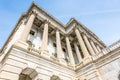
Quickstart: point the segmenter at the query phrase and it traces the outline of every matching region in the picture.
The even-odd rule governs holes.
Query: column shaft
[[[45,22],[44,27],[44,29],[42,39],[41,50],[47,50],[48,38],[48,22]]]
[[[66,37],[66,41],[68,53],[70,60],[71,65],[73,65],[74,67],[75,63],[73,55],[72,50],[69,39],[70,38]]]
[[[91,39],[90,42],[96,54],[97,52],[98,54],[98,51],[93,41]]]
[[[81,34],[80,34],[78,29],[75,29],[75,32],[79,43],[82,51],[84,55],[85,58],[89,56],[89,52],[88,52],[84,42],[82,37]]]
[[[56,32],[56,38],[57,50],[57,56],[60,60],[60,58],[64,58],[64,53],[63,55],[62,49],[60,37],[60,34],[58,30]]]
[[[26,42],[27,39],[30,31],[32,27],[35,17],[35,13],[32,13],[29,18],[25,26],[23,31],[22,32],[21,38],[20,39],[25,42]]]
[[[96,45],[99,52],[101,51],[100,47],[97,45]]]
[[[87,36],[84,34],[83,33],[83,37],[87,46],[90,53],[94,55],[95,53],[91,45],[88,40]]]
[[[80,63],[82,60],[81,54],[78,47],[76,43],[74,43],[75,50],[79,61]]]

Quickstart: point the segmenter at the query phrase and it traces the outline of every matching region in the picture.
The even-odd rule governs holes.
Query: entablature
[[[51,26],[58,29],[63,33],[61,34],[65,34],[63,35],[71,33],[76,26],[77,25],[80,31],[86,34],[87,34],[87,35],[90,39],[91,37],[93,41],[94,41],[103,48],[103,47],[107,47],[106,46],[102,41],[103,40],[101,40],[92,32],[82,24],[75,19],[76,18],[71,18],[69,22],[65,25],[64,25],[59,21],[51,15],[49,14],[48,13],[48,12],[43,9],[36,4],[34,3],[33,2],[30,8],[29,8],[26,14],[27,14],[32,11],[36,12],[37,14],[37,18],[42,21],[47,20],[49,21]]]

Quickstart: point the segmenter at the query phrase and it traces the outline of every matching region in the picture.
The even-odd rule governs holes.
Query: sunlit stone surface
[[[64,25],[54,18],[41,8],[33,2],[31,6],[29,9],[26,13],[21,16],[17,24],[6,42],[0,52],[0,80],[120,80],[120,41],[118,41],[109,46],[107,46],[92,32],[83,25],[73,18],[65,25]]]

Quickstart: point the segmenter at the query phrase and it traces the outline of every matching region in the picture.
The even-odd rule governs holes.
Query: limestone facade
[[[118,41],[109,46],[106,46],[96,35],[75,19],[73,18],[65,25],[67,26],[64,25],[44,10],[34,3],[33,2],[29,9],[26,13],[22,15],[11,34],[6,42],[0,52],[0,80],[120,80],[120,41]]]

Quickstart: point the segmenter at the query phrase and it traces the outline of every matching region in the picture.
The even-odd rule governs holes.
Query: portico
[[[75,66],[75,62],[77,62],[74,60],[78,60],[78,62],[77,64],[82,62],[85,59],[100,52],[100,47],[97,45],[95,45],[95,42],[93,42],[92,38],[91,38],[85,34],[88,32],[83,31],[82,33],[79,29],[78,26],[74,28],[74,30],[70,33],[65,33],[66,30],[65,29],[61,30],[58,26],[58,29],[57,27],[53,25],[51,21],[47,20],[40,19],[38,13],[34,11],[33,10],[29,16],[28,15],[28,20],[27,20],[24,28],[22,32],[23,32],[22,36],[21,36],[20,40],[26,43],[27,43],[28,40],[29,42],[28,36],[30,35],[30,31],[33,29],[34,29],[33,32],[34,34],[38,34],[38,33],[42,36],[38,36],[34,35],[32,36],[39,37],[41,40],[41,42],[37,41],[41,44],[38,45],[39,49],[37,49],[40,55],[45,57],[50,58],[50,56],[55,56],[56,54],[56,60],[57,60],[61,63],[65,65],[66,64],[68,63],[66,62],[65,61],[66,57],[65,56],[67,53],[68,58],[67,58],[71,65],[71,66]],[[34,39],[33,42],[31,40],[32,45],[33,43],[34,45],[33,50],[35,50],[34,47],[37,45],[35,44],[34,43]],[[53,50],[50,50],[51,47],[53,47]],[[66,52],[63,51],[63,47],[66,49],[64,49]],[[76,58],[74,55],[74,54],[78,56]],[[24,33],[24,32],[26,32],[25,36]],[[73,50],[75,50],[74,52],[73,54]],[[74,36],[71,35],[75,34],[74,35]],[[80,47],[80,48],[78,47],[79,45]],[[35,33],[34,31],[35,29]],[[75,36],[75,40],[74,38]],[[72,46],[73,45],[75,46]]]
[[[99,75],[100,75],[99,72],[96,67],[95,61],[101,57],[103,51],[102,49],[106,47],[104,43],[93,33],[82,24],[75,19],[73,18],[65,25],[64,25],[57,20],[35,4],[33,4],[30,8],[28,12],[22,17],[18,23],[20,24],[16,26],[16,27],[11,35],[11,37],[8,42],[9,42],[9,46],[5,47],[8,49],[3,49],[7,52],[2,51],[5,53],[3,58],[1,57],[0,56],[1,60],[5,57],[6,59],[5,65],[3,65],[3,69],[1,69],[1,71],[0,76],[1,74],[3,79],[13,79],[11,78],[15,77],[20,80],[24,79],[33,80],[39,80],[37,79],[44,80],[68,80],[85,79],[90,79],[94,76],[96,80],[97,80]],[[4,75],[12,75],[8,73],[12,73],[13,77],[9,76],[8,78]],[[26,67],[30,66],[30,69],[25,69],[25,72],[24,70],[24,66]],[[8,69],[4,69],[4,66],[10,68]],[[11,71],[12,69],[16,71]],[[112,48],[108,49],[111,50]],[[36,73],[37,70],[37,75]]]

